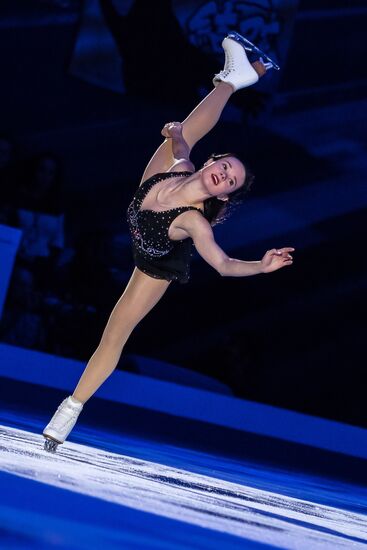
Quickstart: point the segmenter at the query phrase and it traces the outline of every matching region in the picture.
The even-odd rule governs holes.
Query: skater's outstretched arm
[[[210,224],[199,212],[194,211],[190,211],[182,214],[177,220],[177,227],[185,230],[193,240],[197,251],[203,259],[223,276],[229,276],[240,277],[272,272],[293,263],[293,259],[290,253],[296,249],[290,247],[268,250],[260,261],[246,261],[230,258],[215,241],[212,228]]]

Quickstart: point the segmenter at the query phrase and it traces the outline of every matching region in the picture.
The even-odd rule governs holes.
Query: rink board
[[[335,464],[341,461],[340,469],[363,470],[364,461],[367,457],[367,430],[352,426],[230,396],[120,371],[115,371],[88,403],[83,412],[83,422],[131,432],[169,438],[170,434],[192,444],[204,438],[206,445],[211,444],[215,447],[221,444],[224,451],[241,453],[256,449],[259,460],[271,448],[274,459],[306,460],[327,468],[331,455]],[[19,400],[25,408],[29,399],[29,407],[33,410],[35,406],[47,415],[59,404],[60,398],[64,398],[74,387],[85,367],[84,363],[31,350],[0,344],[0,375],[2,379],[2,397],[12,409]],[[343,460],[351,460],[344,465]]]

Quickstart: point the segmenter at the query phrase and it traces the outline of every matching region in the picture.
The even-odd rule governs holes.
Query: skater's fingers
[[[264,75],[266,72],[266,68],[262,60],[262,58],[260,58],[260,59],[253,62],[252,65],[260,77]]]
[[[268,251],[269,253],[273,254],[280,255],[294,251],[295,249],[291,247],[283,247],[285,248],[277,249],[272,249]]]
[[[182,132],[182,126],[180,122],[170,122],[165,124],[163,129],[167,134],[166,138],[167,137],[171,137],[170,136],[172,132],[178,133],[176,132]]]

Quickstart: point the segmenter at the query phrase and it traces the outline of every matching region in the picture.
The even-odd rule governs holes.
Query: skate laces
[[[74,403],[72,401],[68,401],[68,398],[67,398],[57,407],[56,412],[69,409],[73,411],[77,411],[80,409],[81,411],[83,407]]]
[[[234,67],[235,65],[233,56],[225,50],[225,64],[224,69],[219,72],[218,76],[220,76],[225,78],[230,72],[234,71]]]
[[[50,427],[53,429],[59,430],[63,430],[76,420],[79,414],[79,411],[73,411],[71,415],[68,415],[65,419],[65,415],[64,417],[57,416],[52,422],[51,420]]]
[[[75,421],[81,411],[82,407],[74,407],[70,405],[70,400],[69,402],[66,398],[59,406],[54,416],[50,423],[50,427],[55,428],[59,430],[64,430],[71,422]]]

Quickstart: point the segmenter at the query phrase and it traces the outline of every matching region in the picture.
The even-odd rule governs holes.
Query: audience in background
[[[15,139],[0,133],[0,223],[18,227],[24,232],[11,279],[0,327],[0,341],[61,356],[85,360],[97,346],[105,324],[124,283],[130,275],[132,262],[129,236],[113,229],[100,230],[93,223],[65,248],[64,222],[65,216],[62,199],[62,164],[52,152],[41,153],[21,165]],[[299,385],[306,380],[308,354],[297,356],[297,371],[276,371],[266,356],[266,351],[260,331],[248,329],[231,332],[229,337],[216,340],[207,351],[198,354],[194,368],[227,384],[235,396],[256,401],[259,397],[276,406],[285,404],[290,408],[310,409],[310,392],[289,392],[290,383],[283,383],[284,377],[300,380]],[[317,385],[312,390],[312,396],[317,395],[326,416],[331,407],[339,414],[339,403],[330,392],[329,370],[317,372]],[[360,418],[359,400],[351,399],[349,403],[349,420]],[[348,360],[358,364],[359,349],[357,334],[355,350],[347,348]],[[345,388],[345,381],[341,374],[339,380],[334,376],[332,385]],[[329,360],[331,346],[324,349],[326,364]],[[349,392],[354,395],[356,389],[351,386]],[[125,358],[123,369],[129,370]],[[355,326],[351,324],[350,332],[355,331]],[[338,353],[343,350],[339,343]]]
[[[28,262],[35,262],[42,258],[42,267],[45,268],[49,264],[56,261],[58,255],[64,246],[64,214],[61,201],[61,170],[59,161],[51,153],[44,153],[34,157],[26,166],[18,190],[16,214],[16,225],[23,230],[23,236],[19,252],[19,257]],[[48,262],[43,261],[48,258]]]
[[[17,166],[16,161],[16,147],[12,138],[8,136],[0,134],[0,223],[7,225],[14,225],[14,203],[16,199],[15,185],[16,181],[16,170]]]
[[[62,164],[53,152],[44,152],[20,163],[16,158],[14,141],[4,135],[0,137],[0,183],[1,194],[0,223],[20,228],[23,234],[15,263],[2,319],[0,339],[11,344],[82,359],[89,355],[99,337],[116,297],[115,289],[124,275],[124,264],[116,261],[116,251],[114,247],[114,235],[96,228],[81,233],[78,240],[65,249],[64,212],[62,196]]]
[[[1,218],[1,222],[21,229],[23,234],[13,270],[2,326],[2,337],[7,341],[27,347],[45,349],[47,345],[47,293],[52,289],[60,255],[64,245],[64,214],[61,201],[61,165],[53,153],[42,153],[21,164],[15,157],[15,146],[11,140],[1,137],[0,144]]]
[[[1,339],[10,344],[28,348],[44,350],[46,348],[47,332],[47,327],[42,314],[42,309],[43,297],[41,292],[36,290],[34,286],[34,277],[31,271],[18,266],[13,273],[8,293],[6,305],[1,325],[2,329],[1,334]]]

